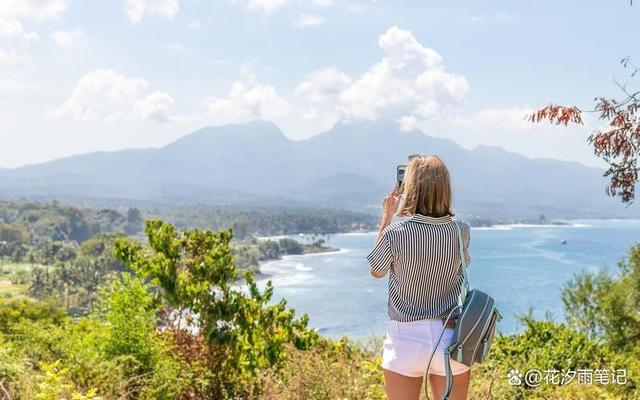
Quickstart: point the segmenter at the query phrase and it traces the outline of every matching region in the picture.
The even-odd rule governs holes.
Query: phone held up
[[[397,175],[397,180],[396,184],[398,189],[398,193],[402,193],[404,189],[404,179],[407,166],[406,164],[404,165],[399,165],[397,166],[397,170],[396,177]],[[418,154],[413,154],[407,157],[409,162],[414,158],[420,157],[420,155]]]

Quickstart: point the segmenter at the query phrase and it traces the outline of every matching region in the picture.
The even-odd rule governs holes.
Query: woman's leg
[[[383,368],[386,392],[388,400],[419,400],[422,387],[422,377],[409,377],[384,369]]]
[[[460,374],[453,376],[453,384],[449,399],[452,400],[466,400],[470,382],[470,370]],[[429,385],[432,391],[434,400],[441,400],[445,392],[446,377],[441,375],[429,374]]]

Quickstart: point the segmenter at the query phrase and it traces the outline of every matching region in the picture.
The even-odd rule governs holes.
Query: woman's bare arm
[[[396,188],[384,198],[383,203],[383,211],[380,223],[380,228],[376,240],[376,245],[381,240],[382,233],[387,226],[391,223],[393,216],[397,211],[399,204],[400,200],[400,196],[398,192],[397,188]]]
[[[393,216],[397,211],[400,199],[400,196],[397,190],[394,189],[390,194],[386,196],[383,202],[383,211],[380,223],[380,227],[376,239],[376,246],[378,245],[382,237],[383,232],[390,224],[392,220]],[[384,273],[381,274],[371,270],[371,274],[376,278],[380,278],[384,277]]]

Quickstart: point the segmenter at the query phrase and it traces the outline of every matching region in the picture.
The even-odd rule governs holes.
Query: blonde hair
[[[398,216],[411,216],[417,214],[433,217],[452,216],[454,215],[452,208],[452,192],[449,172],[443,161],[438,156],[421,156],[412,159],[409,163],[406,170],[403,186],[404,192],[404,200],[398,212]]]

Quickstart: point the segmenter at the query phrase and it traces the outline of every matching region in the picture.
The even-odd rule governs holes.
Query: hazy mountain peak
[[[316,146],[376,146],[380,147],[383,144],[391,144],[404,141],[408,139],[411,141],[425,139],[426,135],[420,131],[405,132],[400,130],[398,126],[395,122],[386,120],[377,120],[373,121],[340,121],[328,130],[304,141]]]
[[[604,181],[599,170],[561,161],[533,159],[492,146],[480,146],[473,150],[464,149],[449,139],[431,137],[417,130],[403,133],[393,121],[378,120],[362,122],[339,122],[332,129],[306,140],[290,141],[275,124],[265,121],[206,127],[196,131],[160,149],[134,150],[87,154],[30,167],[4,171],[0,176],[0,195],[13,196],[132,198],[160,201],[186,201],[208,203],[240,201],[237,192],[260,203],[270,198],[286,198],[303,205],[362,208],[369,206],[377,207],[382,197],[395,181],[396,166],[407,162],[409,154],[437,154],[445,160],[451,173],[456,193],[457,210],[490,217],[503,216],[531,217],[541,213],[565,217],[598,217],[623,215],[616,199],[608,199],[602,192]],[[630,215],[627,208],[623,214]]]
[[[351,121],[345,120],[337,122],[332,128],[325,132],[325,134],[330,134],[354,136],[383,137],[388,138],[403,133],[395,122],[387,120],[381,119],[380,120],[366,121]]]
[[[239,142],[237,141],[248,142],[254,141],[257,143],[261,143],[275,140],[276,141],[288,140],[278,126],[271,122],[260,120],[254,120],[247,123],[206,126],[190,134],[185,135],[174,142],[164,147],[184,146],[219,145],[223,143]]]

